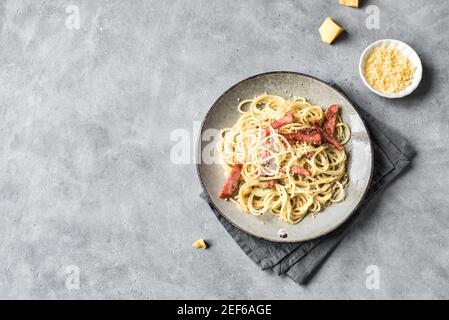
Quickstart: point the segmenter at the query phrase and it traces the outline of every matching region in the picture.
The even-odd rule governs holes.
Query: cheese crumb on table
[[[342,5],[355,8],[358,8],[359,5],[359,1],[357,0],[339,0],[339,3]]]
[[[322,41],[328,44],[332,44],[337,37],[345,30],[337,24],[329,17],[325,19],[325,20],[319,29],[319,32],[321,36]]]
[[[366,61],[365,68],[365,76],[368,82],[375,90],[386,93],[396,93],[401,91],[407,87],[412,82],[415,69],[410,60],[396,48],[385,46],[379,46],[381,47],[374,48]]]
[[[203,239],[199,239],[193,243],[192,246],[193,247],[197,249],[207,249],[207,245]]]

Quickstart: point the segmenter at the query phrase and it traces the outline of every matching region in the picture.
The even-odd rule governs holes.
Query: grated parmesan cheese
[[[365,76],[368,82],[375,90],[386,93],[396,93],[401,91],[409,85],[412,81],[415,68],[407,57],[395,48],[384,46],[379,46],[381,47],[374,48],[366,62],[365,69]]]

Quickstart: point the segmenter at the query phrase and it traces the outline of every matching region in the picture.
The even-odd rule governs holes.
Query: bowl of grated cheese
[[[361,56],[359,64],[359,72],[363,82],[371,91],[381,96],[388,98],[401,98],[410,94],[416,89],[421,81],[423,70],[421,61],[417,53],[408,45],[402,41],[390,39],[383,39],[375,42],[366,48]]]

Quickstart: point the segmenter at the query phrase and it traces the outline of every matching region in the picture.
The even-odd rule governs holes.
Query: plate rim
[[[342,91],[329,83],[314,76],[300,72],[294,71],[269,71],[247,77],[237,82],[222,93],[214,102],[205,115],[200,125],[196,146],[196,165],[195,163],[198,178],[203,192],[211,209],[217,212],[228,222],[239,230],[258,239],[260,239],[276,243],[300,243],[322,237],[334,231],[350,219],[354,213],[361,205],[365,199],[370,185],[371,184],[374,170],[374,159],[372,141],[371,135],[365,122],[359,111],[350,98]],[[344,97],[344,98],[353,108],[360,119],[367,134],[369,143],[371,158],[371,168],[366,189],[364,191],[360,199],[352,211],[341,221],[326,232],[319,235],[301,240],[297,240],[281,239],[277,240],[269,239],[263,236],[255,234],[243,228],[229,219],[215,204],[205,187],[200,171],[200,167],[202,163],[201,155],[202,153],[202,134],[204,126],[210,115],[217,106],[218,102],[230,91],[243,82],[262,76],[272,75],[275,74],[289,74],[303,76],[317,81],[332,89]]]

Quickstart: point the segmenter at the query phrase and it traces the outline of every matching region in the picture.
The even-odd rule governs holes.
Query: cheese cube
[[[320,33],[322,41],[328,44],[332,44],[335,39],[345,30],[337,24],[330,18],[328,16],[319,29],[319,33]]]
[[[192,248],[193,247],[197,249],[207,249],[207,246],[204,240],[202,239],[200,239],[196,241],[192,244]]]
[[[339,0],[339,3],[342,5],[348,6],[349,7],[358,8],[359,2],[358,0]]]

